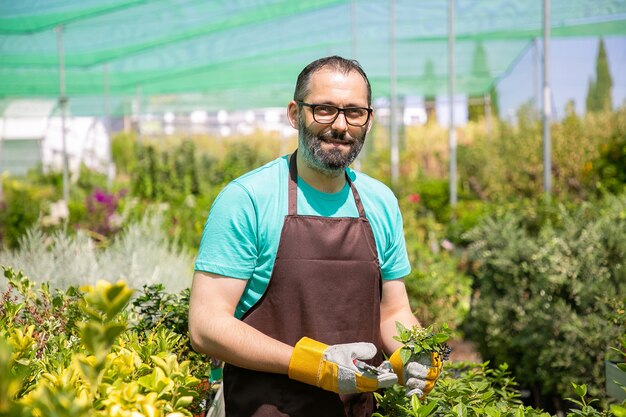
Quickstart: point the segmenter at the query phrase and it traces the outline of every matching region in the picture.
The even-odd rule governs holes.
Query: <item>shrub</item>
[[[489,368],[487,362],[480,364],[466,363],[447,363],[435,387],[429,394],[426,400],[422,402],[415,395],[410,399],[405,397],[405,391],[403,387],[397,385],[385,391],[384,395],[376,394],[380,408],[372,417],[399,417],[456,416],[479,417],[490,416],[513,417],[549,417],[550,415],[540,410],[524,406],[519,398],[518,385],[510,374],[506,365],[502,365],[496,369]]]
[[[48,282],[55,287],[64,288],[73,285],[93,284],[100,279],[115,281],[123,278],[136,288],[140,288],[145,284],[161,283],[170,291],[180,291],[189,285],[193,271],[193,257],[185,249],[179,249],[169,241],[167,236],[162,229],[160,216],[147,214],[141,221],[130,224],[106,247],[98,248],[90,237],[80,229],[76,234],[70,234],[64,230],[57,230],[49,235],[39,228],[31,229],[22,237],[19,249],[0,252],[0,264],[20,268],[29,276],[35,277],[36,282]]]
[[[459,261],[451,247],[452,244],[444,239],[444,226],[434,220],[430,214],[423,215],[419,206],[421,201],[415,201],[414,196],[410,195],[400,202],[403,211],[406,245],[412,272],[404,279],[411,307],[414,313],[424,325],[436,322],[446,322],[452,329],[459,330],[469,310],[469,304],[471,292],[471,278],[461,270]]]
[[[54,192],[52,187],[41,187],[19,179],[5,178],[4,176],[0,179],[2,182],[2,199],[0,202],[0,244],[10,248],[14,248],[18,247],[20,238],[27,230],[35,225],[39,219],[46,200],[51,198]]]
[[[468,334],[477,342],[482,355],[496,364],[509,363],[513,373],[520,383],[534,392],[536,400],[553,397],[558,401],[567,396],[571,382],[588,385],[591,395],[602,396],[604,388],[603,361],[608,349],[626,329],[626,316],[624,304],[626,297],[626,270],[623,262],[626,257],[626,195],[610,198],[595,205],[586,203],[574,210],[558,209],[557,221],[541,223],[538,231],[532,231],[537,224],[531,219],[529,227],[526,219],[518,213],[510,212],[489,219],[465,236],[471,241],[470,252],[473,266],[475,298],[467,324]]]
[[[12,416],[49,416],[58,415],[78,417],[129,417],[140,415],[180,417],[191,416],[198,410],[203,394],[199,379],[208,373],[207,365],[196,356],[185,355],[183,347],[189,344],[188,338],[163,328],[153,328],[150,332],[136,333],[128,330],[126,306],[133,292],[123,281],[113,284],[102,281],[81,290],[70,288],[64,293],[60,290],[51,291],[46,285],[36,288],[20,273],[5,268],[5,277],[9,280],[8,289],[0,300],[0,370],[4,372],[0,384],[0,414]]]

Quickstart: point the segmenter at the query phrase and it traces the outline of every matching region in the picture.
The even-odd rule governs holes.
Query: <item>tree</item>
[[[425,109],[427,117],[427,122],[432,123],[436,122],[437,118],[436,111],[436,98],[432,91],[436,91],[436,79],[434,65],[433,61],[429,59],[425,64],[424,71],[424,78],[425,82],[428,87],[427,90],[430,93],[425,95],[424,100]]]
[[[486,100],[489,100],[489,106],[491,114],[498,114],[498,96],[494,85],[488,88],[488,94],[476,95],[469,96],[468,107],[468,120],[476,121],[485,116],[486,106]],[[488,64],[486,52],[482,42],[478,42],[475,49],[472,64],[472,80],[476,85],[474,90],[485,90],[484,85],[491,82],[491,76]]]
[[[612,103],[611,92],[613,83],[609,68],[605,45],[603,38],[600,37],[599,44],[598,54],[596,62],[596,76],[595,80],[590,80],[586,100],[586,108],[587,112],[595,112],[609,110],[612,108]]]

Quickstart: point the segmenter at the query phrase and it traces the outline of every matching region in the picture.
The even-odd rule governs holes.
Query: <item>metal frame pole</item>
[[[61,115],[62,143],[63,163],[62,162],[63,188],[63,199],[67,204],[69,201],[69,166],[67,150],[66,135],[66,110],[67,102],[65,80],[64,60],[63,37],[63,25],[59,25],[56,27],[57,35],[58,59],[59,71],[59,107]]]
[[[112,187],[113,178],[112,157],[112,147],[113,149],[112,139],[110,117],[110,98],[109,75],[109,63],[103,63],[103,88],[104,126],[108,139],[108,153],[106,162],[107,182],[109,189]]]
[[[454,0],[449,0],[448,5],[448,73],[449,113],[449,182],[450,204],[453,208],[457,206],[457,145],[455,128],[454,123],[454,105],[455,83],[455,55],[454,50],[455,46],[454,23]]]
[[[543,116],[542,120],[543,124],[543,145],[544,181],[544,192],[549,199],[551,192],[551,136],[550,132],[551,112],[551,96],[549,78],[549,51],[550,29],[550,0],[544,0],[543,3],[543,90]]]
[[[357,11],[356,0],[352,0],[351,3],[351,58],[355,60],[357,59],[357,25],[356,21],[357,17]]]
[[[399,151],[398,147],[397,104],[397,74],[396,51],[395,5],[395,0],[390,0],[389,4],[390,8],[389,12],[390,16],[390,30],[389,34],[390,40],[390,132],[391,176],[391,183],[396,186],[399,176]]]

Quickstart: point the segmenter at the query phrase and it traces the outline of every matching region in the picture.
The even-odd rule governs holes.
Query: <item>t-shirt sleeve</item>
[[[381,272],[383,280],[389,280],[402,278],[406,276],[410,273],[411,269],[406,247],[402,216],[396,201],[395,208],[395,216],[389,219],[391,226],[390,230],[392,231],[384,254],[382,257]]]
[[[206,221],[194,267],[195,270],[202,271],[239,279],[249,279],[253,273],[258,255],[256,234],[257,226],[256,208],[249,192],[237,182],[232,182],[224,188],[214,201]]]

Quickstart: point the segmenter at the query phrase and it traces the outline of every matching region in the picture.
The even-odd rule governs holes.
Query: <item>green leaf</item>
[[[402,361],[403,364],[406,364],[409,360],[412,355],[412,353],[410,349],[402,348],[400,351],[400,357]]]
[[[401,334],[407,331],[406,327],[400,322],[398,321],[396,321],[396,332],[399,334]]]
[[[436,401],[432,401],[427,404],[423,406],[419,409],[419,416],[422,417],[426,417],[432,414],[435,410],[438,404]]]
[[[610,408],[611,412],[616,416],[614,417],[626,417],[626,408],[620,405],[611,405]]]
[[[459,403],[453,407],[453,410],[457,417],[463,417],[467,416],[467,408],[464,404],[460,403]]]
[[[494,391],[487,391],[483,393],[480,398],[481,398],[481,400],[485,401],[492,397],[494,395]]]
[[[410,400],[411,408],[413,411],[417,411],[418,410],[420,406],[420,402],[418,396],[416,395],[412,395]]]
[[[501,414],[499,410],[492,406],[487,406],[484,408],[484,412],[490,417],[500,417]]]
[[[587,392],[587,388],[586,384],[578,385],[574,383],[572,383],[573,387],[574,387],[574,391],[577,396],[581,397],[581,398],[585,396]]]
[[[175,403],[175,405],[174,405],[176,409],[181,409],[186,407],[193,403],[193,399],[194,400],[193,396],[183,396],[178,399]]]
[[[118,323],[108,323],[105,327],[105,334],[104,336],[109,345],[112,345],[115,341],[115,340],[122,332],[126,330],[126,325]]]

